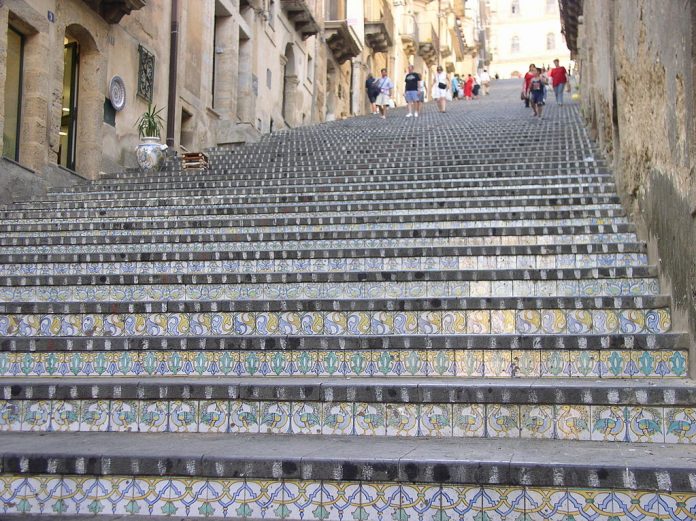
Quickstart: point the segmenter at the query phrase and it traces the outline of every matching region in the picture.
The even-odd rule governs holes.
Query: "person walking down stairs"
[[[409,65],[407,74],[405,77],[405,98],[408,105],[408,112],[406,117],[419,116],[419,92],[422,80],[420,74],[414,72],[414,65]]]
[[[446,101],[448,90],[450,87],[449,79],[441,66],[438,66],[434,84],[432,91],[432,97],[436,100],[439,112],[443,113],[446,112]]]
[[[386,115],[388,107],[391,101],[391,96],[394,85],[391,79],[387,75],[387,69],[383,68],[381,71],[381,78],[376,82],[379,89],[379,94],[376,102],[379,108],[382,119],[386,119]]]

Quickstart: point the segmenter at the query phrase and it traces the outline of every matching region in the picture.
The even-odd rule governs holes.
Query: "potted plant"
[[[164,121],[160,114],[164,108],[158,108],[149,103],[147,109],[139,118],[136,122],[136,126],[141,142],[136,148],[136,156],[139,167],[143,173],[158,172],[164,161],[164,151],[168,147],[160,143],[160,134],[164,124]]]

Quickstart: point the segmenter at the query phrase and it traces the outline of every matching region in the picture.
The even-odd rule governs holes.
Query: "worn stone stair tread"
[[[183,191],[238,190],[247,193],[273,189],[282,189],[284,193],[301,192],[309,187],[315,191],[341,191],[348,187],[350,191],[387,189],[401,186],[416,187],[470,185],[477,186],[521,185],[532,178],[523,174],[512,176],[492,176],[487,172],[474,176],[466,172],[436,173],[421,172],[417,174],[393,174],[382,176],[368,175],[358,176],[347,174],[340,177],[315,179],[306,177],[271,179],[258,179],[246,181],[229,179],[225,174],[209,175],[203,180],[194,183],[190,181],[144,182],[137,179],[130,183],[122,183],[77,185],[71,189],[58,192],[48,191],[48,200],[75,199],[108,195],[136,192],[145,188],[153,192],[183,190]],[[540,174],[532,179],[538,184],[572,183],[577,184],[614,184],[614,178],[608,174],[583,173],[576,175]],[[413,180],[407,176],[414,176]]]
[[[37,337],[5,337],[0,340],[0,352],[69,352],[170,351],[189,352],[240,350],[284,350],[361,349],[365,350],[452,349],[477,349],[500,350],[518,349],[535,350],[558,349],[599,350],[624,349],[641,349],[653,351],[681,349],[686,350],[690,344],[688,334],[677,332],[666,333],[606,334],[526,335],[501,334],[479,335],[443,335],[439,336],[417,335],[391,335],[387,336],[367,335],[359,337],[334,337],[321,335],[303,336],[292,336],[288,335],[236,337],[214,336],[202,337],[198,336],[182,337],[165,336],[119,337],[69,337],[65,336]]]
[[[0,433],[0,454],[4,473],[153,476],[244,477],[251,479],[278,479],[386,481],[395,482],[505,484],[563,487],[618,488],[696,492],[696,447],[687,445],[621,444],[605,442],[517,439],[455,439],[420,438],[408,439],[387,437],[365,441],[359,438],[304,435],[286,435],[280,444],[277,435],[188,434],[84,433]]]
[[[686,379],[672,379],[640,378],[609,380],[596,379],[591,381],[568,378],[555,378],[551,381],[543,378],[459,378],[454,386],[451,379],[435,377],[402,377],[397,381],[384,377],[338,377],[330,378],[308,377],[276,377],[271,380],[265,377],[246,377],[222,376],[214,378],[203,378],[192,376],[181,382],[155,376],[141,377],[103,377],[96,381],[90,378],[65,376],[58,379],[5,377],[0,383],[0,398],[7,400],[83,400],[106,399],[133,400],[264,400],[342,402],[349,401],[379,403],[443,403],[566,404],[589,405],[692,406],[696,401],[696,382]]]
[[[158,215],[162,216],[203,214],[210,215],[248,215],[273,213],[288,215],[294,213],[354,212],[373,211],[402,211],[406,209],[421,210],[452,208],[460,209],[483,208],[498,208],[505,209],[506,205],[501,206],[500,197],[493,199],[433,199],[421,201],[406,200],[373,202],[359,201],[336,201],[310,205],[302,203],[289,204],[279,203],[273,205],[263,204],[252,206],[242,206],[230,203],[215,204],[209,201],[203,206],[200,201],[196,204],[178,205],[165,198],[158,199],[148,206],[113,206],[105,209],[102,204],[92,208],[72,209],[50,207],[44,208],[22,209],[15,206],[0,213],[1,219],[24,218],[31,216],[44,216],[47,210],[51,210],[54,218],[81,217],[119,216],[137,217],[145,215]],[[596,194],[579,195],[556,194],[547,196],[529,197],[514,200],[516,206],[557,207],[564,207],[571,205],[620,204],[618,195]]]
[[[299,299],[279,299],[201,301],[195,300],[86,302],[82,301],[68,302],[36,302],[0,303],[0,313],[100,313],[141,312],[145,313],[186,312],[194,313],[210,311],[219,312],[276,311],[281,312],[304,311],[416,311],[479,310],[570,309],[650,309],[668,307],[671,302],[671,295],[602,297],[483,297],[397,298],[393,299],[385,298]]]
[[[151,234],[135,234],[107,236],[84,234],[80,236],[56,236],[46,235],[38,237],[0,237],[0,246],[8,247],[17,246],[79,246],[93,244],[160,244],[225,243],[242,242],[247,243],[281,241],[285,242],[363,239],[367,240],[426,239],[466,238],[473,237],[534,236],[593,234],[635,233],[635,225],[626,223],[614,224],[542,225],[531,226],[516,224],[505,226],[489,226],[458,228],[453,227],[400,229],[392,230],[347,230],[279,232],[213,233]]]
[[[625,278],[651,278],[657,276],[657,267],[653,265],[632,267],[562,268],[541,269],[537,268],[462,270],[426,270],[358,272],[282,272],[245,274],[241,273],[223,273],[189,274],[169,273],[147,274],[75,275],[54,275],[0,276],[0,286],[22,287],[41,286],[87,286],[173,284],[242,284],[331,282],[335,283],[358,282],[416,282],[439,281],[514,281],[518,280],[561,281],[569,280],[578,281]]]
[[[241,260],[270,259],[331,258],[335,257],[352,258],[364,257],[437,256],[464,255],[468,256],[477,255],[521,255],[615,253],[647,253],[647,245],[643,242],[629,241],[627,242],[615,242],[564,244],[557,243],[529,245],[481,245],[421,246],[373,248],[325,248],[288,250],[269,248],[265,250],[221,251],[117,252],[51,253],[0,253],[0,263],[39,263],[44,262],[93,263],[127,262],[220,260],[237,259]]]

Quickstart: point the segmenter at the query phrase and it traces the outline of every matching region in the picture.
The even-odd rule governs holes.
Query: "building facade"
[[[396,102],[403,98],[402,78],[409,62],[415,64],[429,79],[440,60],[450,72],[462,67],[476,52],[474,38],[465,41],[466,9],[462,0],[0,0],[0,123],[6,167],[25,168],[48,186],[78,178],[97,179],[100,174],[135,165],[134,150],[139,141],[135,123],[150,104],[162,110],[165,127],[161,137],[177,153],[253,141],[264,133],[366,113],[368,105],[364,85],[367,75],[386,67],[397,83]]]
[[[525,73],[531,63],[546,67],[552,66],[554,59],[558,58],[563,65],[570,70],[570,52],[567,47],[561,29],[558,0],[482,0],[482,9],[485,13],[487,58],[491,75],[497,75],[501,78],[519,77]]]

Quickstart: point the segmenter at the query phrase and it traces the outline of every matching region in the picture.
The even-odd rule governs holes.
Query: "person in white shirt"
[[[490,76],[486,69],[483,69],[483,71],[480,75],[480,79],[482,91],[482,94],[485,96],[489,94],[490,80]]]
[[[446,73],[444,72],[442,66],[437,66],[437,73],[435,77],[435,82],[432,91],[432,98],[437,100],[438,111],[442,113],[446,112],[446,98],[448,90],[450,87],[450,83]]]
[[[387,69],[383,68],[381,71],[381,77],[375,81],[376,87],[379,88],[379,94],[377,98],[376,103],[379,108],[382,120],[386,118],[387,109],[391,100],[391,96],[394,85],[391,79],[387,75]]]

